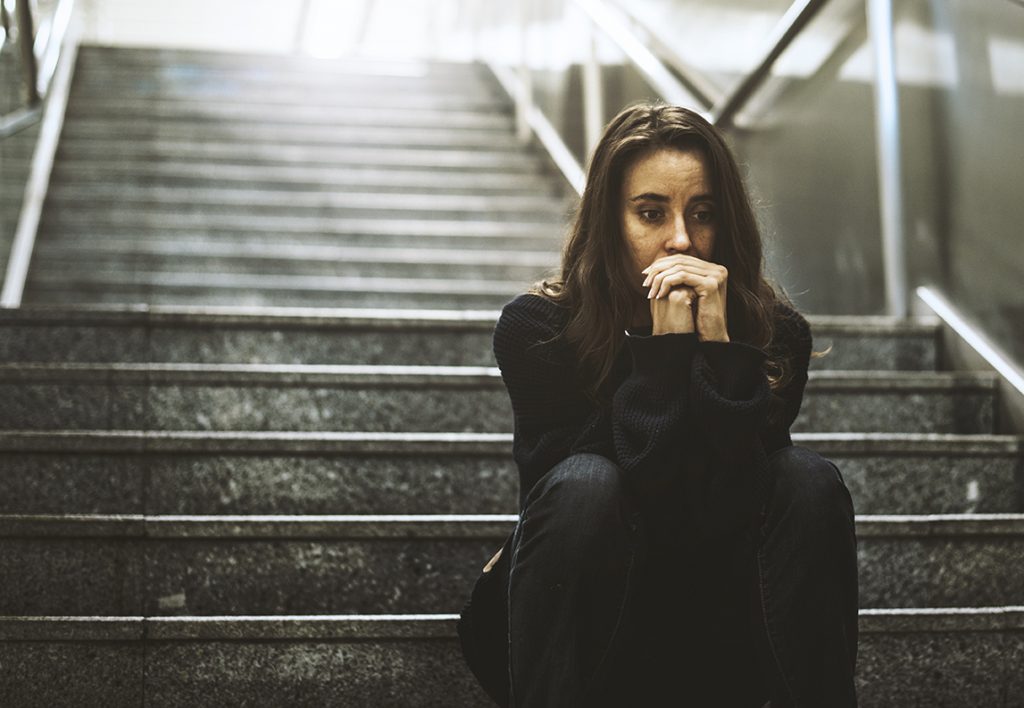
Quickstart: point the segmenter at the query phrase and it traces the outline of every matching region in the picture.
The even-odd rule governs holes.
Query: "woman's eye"
[[[661,217],[661,212],[658,210],[651,210],[640,210],[639,212],[640,218],[644,221],[649,222],[653,222],[658,221]]]
[[[713,211],[704,209],[706,210],[700,210],[694,213],[694,217],[698,223],[703,224],[708,224],[712,222],[714,217]]]

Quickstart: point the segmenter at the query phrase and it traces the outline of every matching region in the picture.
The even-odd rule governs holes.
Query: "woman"
[[[642,104],[625,109],[609,124],[592,157],[586,188],[563,253],[561,275],[506,305],[494,333],[494,351],[512,402],[515,424],[513,451],[520,475],[520,518],[515,530],[479,579],[458,626],[466,659],[499,704],[522,707],[617,706],[855,706],[853,678],[857,638],[857,575],[852,503],[836,466],[815,453],[792,445],[789,429],[799,410],[812,346],[808,322],[763,278],[762,242],[735,162],[720,134],[697,114],[675,106]]]

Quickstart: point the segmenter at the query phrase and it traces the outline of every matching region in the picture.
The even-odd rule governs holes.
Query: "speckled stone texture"
[[[4,580],[0,585],[0,615],[140,615],[143,609],[144,567],[142,540],[52,538],[48,539],[24,538],[2,538],[0,542],[0,575]]]
[[[504,539],[500,532],[464,539],[424,538],[231,538],[99,539],[5,539],[0,565],[6,581],[0,592],[0,614],[206,614],[429,613],[458,611],[481,568]],[[1024,582],[1024,538],[1004,536],[923,537],[893,539],[862,535],[858,544],[861,607],[909,607],[993,606],[1018,603]]]
[[[0,408],[0,428],[21,430],[30,429],[43,430],[66,429],[115,429],[138,428],[145,420],[147,391],[145,386],[135,385],[112,387],[101,382],[91,383],[39,383],[19,384],[7,382],[0,384],[0,399],[5,402]]]
[[[445,388],[294,385],[263,383],[243,384],[118,384],[0,383],[0,393],[6,404],[0,412],[0,428],[15,429],[299,430],[428,431],[507,431],[512,427],[508,396],[498,380],[476,387]],[[807,392],[793,431],[986,433],[993,431],[992,393],[939,390],[927,393],[834,391],[818,389]]]
[[[0,396],[6,403],[0,411],[0,427],[7,429],[38,429],[277,430],[329,431],[336,430],[385,431],[436,431],[440,432],[501,431],[511,427],[511,416],[507,393],[499,385],[483,389],[353,388],[169,385],[164,386],[63,384],[36,383],[19,385],[0,383]]]
[[[418,613],[459,611],[484,564],[501,544],[502,538],[450,540],[361,539],[357,540],[203,540],[5,539],[0,550],[0,572],[6,580],[0,588],[0,615],[277,614],[346,613]]]
[[[127,302],[144,302],[155,305],[200,306],[371,308],[469,310],[492,310],[500,308],[530,285],[528,281],[491,292],[454,293],[416,292],[387,292],[367,290],[340,290],[330,287],[313,290],[297,279],[293,289],[263,290],[254,289],[250,280],[245,287],[215,289],[199,286],[171,286],[158,287],[146,284],[127,284],[119,287],[109,283],[77,283],[64,289],[48,283],[46,288],[30,276],[27,286],[34,304],[61,304],[73,299],[82,304],[121,304]]]
[[[512,422],[507,393],[496,385],[481,389],[462,388],[442,390],[397,388],[377,389],[355,388],[228,388],[169,386],[150,389],[147,427],[154,429],[303,430],[416,431],[461,432],[505,430]]]
[[[851,391],[809,391],[804,396],[800,412],[792,428],[793,432],[827,431],[832,432],[894,432],[955,433],[964,434],[993,432],[993,398],[991,393],[977,393],[960,391],[935,391],[926,393],[902,391],[866,393]]]
[[[856,514],[1010,513],[1024,508],[1020,498],[1020,480],[1024,480],[1024,462],[1019,458],[1008,456],[911,456],[880,455],[876,456],[833,456],[829,458],[837,465],[852,496]]]
[[[3,326],[0,330],[0,362],[95,362],[138,361],[140,354],[148,350],[148,336],[144,326],[103,326],[47,325],[33,326],[26,324],[17,326]]]
[[[518,475],[510,456],[290,456],[278,455],[257,457],[176,455],[156,457],[150,461],[147,506],[152,514],[384,514],[517,513]]]
[[[178,326],[156,324],[94,325],[57,325],[5,324],[0,331],[0,361],[45,362],[168,362],[334,364],[340,363],[492,366],[491,325],[473,327],[468,330],[416,327],[388,330],[354,327],[345,329],[230,325],[204,326],[202,322]],[[932,335],[901,336],[826,332],[815,335],[814,351],[825,351],[830,344],[834,348],[824,357],[811,359],[812,370],[934,370],[936,366],[935,341]]]
[[[151,706],[182,706],[219,708],[230,705],[293,706],[369,706],[384,708],[480,708],[493,705],[471,676],[455,639],[422,641],[322,642],[221,642],[199,643],[179,641],[152,643],[147,650],[146,705]]]
[[[418,454],[414,455],[322,454],[65,454],[0,452],[0,513],[299,514],[394,514],[513,513],[517,512],[518,476],[510,453],[470,455]],[[832,456],[853,496],[857,514],[1011,513],[1022,507],[1019,499],[1020,481],[1024,479],[1024,460],[1008,455],[881,455],[871,456]]]
[[[891,335],[862,335],[819,333],[812,325],[813,352],[825,352],[830,345],[833,349],[823,356],[812,358],[810,364],[812,370],[936,370],[936,343],[934,335],[895,336]]]
[[[230,327],[200,328],[147,327],[141,325],[132,327],[98,326],[3,327],[0,331],[0,361],[19,362],[135,362],[311,364],[387,364],[493,366],[490,330],[470,331],[395,330],[383,331],[292,329],[287,328],[265,329]]]
[[[151,461],[145,456],[121,455],[27,453],[8,453],[0,453],[0,514],[38,514],[83,513],[110,514],[144,513],[143,500],[145,492],[145,472]]]
[[[151,544],[147,555],[148,595],[146,611],[151,614],[287,614],[410,613],[459,612],[484,564],[501,544],[502,540],[363,540],[317,540],[167,541]]]
[[[43,708],[101,706],[115,707],[144,705],[143,663],[144,649],[142,642],[0,642],[0,705],[12,708]]]
[[[1007,536],[968,537],[900,538],[863,537],[858,538],[858,560],[860,583],[860,606],[875,608],[910,607],[970,607],[1015,605],[1021,602],[1024,585],[1024,538]]]
[[[321,364],[381,364],[475,366],[495,366],[491,346],[492,332],[487,330],[477,332],[413,331],[346,331],[342,332],[295,330],[248,331],[222,328],[214,330],[192,332],[185,338],[179,330],[156,328],[151,333],[150,361]]]
[[[857,686],[860,708],[887,708],[916,706],[942,708],[962,708],[968,706],[1008,708],[1021,708],[1024,704],[1022,661],[1024,657],[1024,632],[953,632],[921,634],[862,634],[858,653]]]

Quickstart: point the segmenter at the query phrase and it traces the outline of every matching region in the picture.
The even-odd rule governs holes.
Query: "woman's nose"
[[[684,253],[688,251],[691,245],[686,229],[685,220],[680,218],[673,223],[672,233],[670,235],[666,244],[666,250],[670,253]]]

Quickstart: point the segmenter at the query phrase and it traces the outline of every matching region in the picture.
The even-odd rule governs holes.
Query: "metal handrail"
[[[795,0],[773,30],[769,47],[761,61],[740,83],[730,94],[712,109],[713,121],[717,126],[727,126],[731,124],[734,117],[767,79],[774,64],[825,4],[829,0]]]
[[[615,12],[602,0],[574,0],[575,4],[583,11],[594,26],[601,29],[618,47],[665,100],[674,103],[695,105],[700,102],[688,88],[672,74],[661,60],[656,56],[615,16]]]
[[[73,15],[74,0],[60,0],[55,9],[45,43],[41,46],[37,46],[34,23],[29,0],[20,0],[16,6],[22,57],[22,71],[28,98],[27,105],[0,116],[0,141],[39,121],[42,115],[41,104],[47,95],[55,73],[63,44]]]
[[[70,26],[74,0],[62,0],[56,9],[46,47],[42,48],[44,72],[52,72],[47,76],[36,75],[37,87],[41,83],[45,91],[41,92],[46,99],[37,106],[27,110],[37,112],[42,122],[33,153],[32,161],[6,271],[0,296],[0,308],[20,307],[58,141],[63,123],[67,99],[77,53],[77,36]],[[27,123],[22,110],[21,122]],[[52,56],[52,71],[46,64],[51,61]]]
[[[30,106],[39,103],[40,97],[37,86],[38,66],[35,51],[35,30],[30,3],[26,0],[20,0],[15,7],[19,32],[19,41],[23,73],[26,86],[28,102]]]

